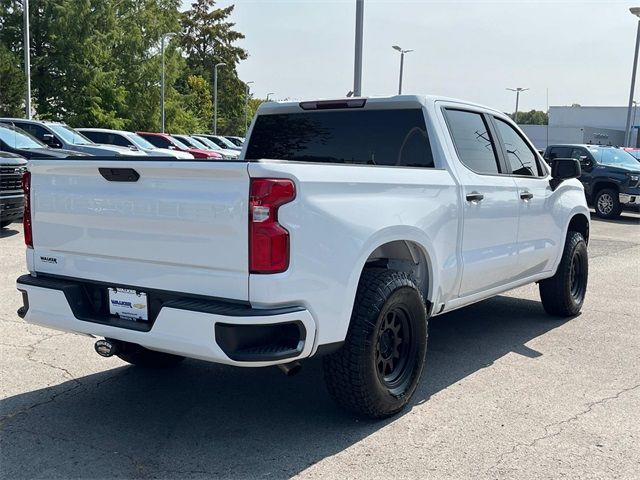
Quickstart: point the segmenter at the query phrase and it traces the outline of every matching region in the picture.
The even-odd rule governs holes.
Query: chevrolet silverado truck
[[[618,147],[581,144],[564,144],[547,146],[544,157],[548,163],[553,163],[555,158],[575,158],[581,162],[581,175],[579,179],[583,184],[588,203],[592,204],[597,216],[608,219],[613,219],[620,216],[624,208],[640,208],[640,165],[634,156],[624,149]]]
[[[18,313],[26,322],[100,338],[94,347],[103,356],[115,355],[135,365],[158,367],[174,365],[186,357],[244,367],[280,366],[285,372],[293,373],[306,358],[322,355],[327,389],[340,405],[358,414],[376,418],[394,414],[407,405],[420,380],[426,357],[428,319],[533,282],[538,282],[543,307],[549,314],[570,317],[581,311],[587,286],[590,222],[577,159],[556,159],[551,170],[519,128],[504,113],[475,104],[430,95],[261,104],[239,160],[233,161],[99,158],[32,161],[25,179],[26,201],[24,220],[28,274],[16,280],[24,302]]]

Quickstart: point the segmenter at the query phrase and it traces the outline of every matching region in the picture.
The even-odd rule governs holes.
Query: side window
[[[511,170],[513,175],[528,176],[542,176],[542,171],[538,163],[536,154],[531,149],[517,131],[509,124],[498,118],[494,117],[498,132],[507,155]]]
[[[166,148],[170,145],[169,141],[162,137],[157,136],[153,135],[148,135],[150,136],[144,136],[144,138],[154,145],[154,146],[162,148]]]
[[[122,135],[116,134],[110,134],[108,135],[109,143],[111,144],[121,146],[128,147],[131,145],[129,141],[125,139]]]
[[[548,160],[551,161],[557,158],[568,158],[570,157],[571,149],[570,147],[551,147],[549,151]]]
[[[495,174],[499,173],[498,161],[494,140],[492,139],[485,121],[482,115],[474,112],[450,109],[446,109],[446,116],[452,138],[459,157],[463,164],[475,172],[485,174]]]
[[[573,148],[571,152],[570,158],[579,160],[582,167],[589,166],[591,163],[591,159],[589,153],[585,149],[579,148]]]
[[[105,143],[105,141],[104,134],[101,132],[97,132],[92,131],[88,132],[80,132],[84,135],[91,140],[96,143]]]

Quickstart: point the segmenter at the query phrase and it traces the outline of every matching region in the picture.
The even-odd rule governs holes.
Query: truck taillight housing
[[[31,212],[30,198],[31,176],[31,172],[25,171],[22,177],[22,187],[24,194],[23,226],[25,243],[27,247],[33,247],[32,225]]]
[[[292,201],[295,197],[295,186],[292,180],[284,179],[255,178],[251,180],[249,204],[249,273],[268,274],[286,271],[289,265],[289,232],[278,223],[278,210],[280,206]]]

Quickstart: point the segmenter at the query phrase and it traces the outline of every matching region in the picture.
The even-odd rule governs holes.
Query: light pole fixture
[[[178,34],[170,32],[162,35],[161,38],[161,132],[164,133],[165,131],[165,63],[164,54],[165,42],[167,42],[172,38]]]
[[[395,45],[391,47],[399,52],[400,52],[400,67],[399,80],[398,95],[402,94],[403,69],[404,60],[404,56],[405,54],[413,51],[412,49],[403,50],[402,48],[396,45]]]
[[[355,35],[354,73],[354,86],[353,90],[355,98],[362,95],[362,63],[363,41],[363,31],[364,9],[364,0],[356,0],[356,12]]]
[[[639,18],[637,31],[635,48],[634,53],[634,57],[631,80],[630,92],[628,106],[627,118],[625,132],[625,137],[624,146],[630,146],[631,134],[631,121],[633,101],[635,85],[637,65],[638,61],[638,55],[640,44],[640,7],[633,7],[628,10],[635,16]]]
[[[266,97],[266,101],[269,102],[270,100],[270,95],[274,95],[274,92],[269,92],[271,93],[267,93]]]
[[[518,115],[519,101],[519,97],[520,93],[529,90],[529,88],[526,88],[518,87],[516,88],[507,88],[507,90],[516,92],[516,103],[514,117],[514,122],[517,123]]]
[[[23,0],[23,39],[24,61],[25,76],[26,82],[25,102],[26,118],[31,120],[31,80],[30,57],[30,36],[29,7],[29,0]]]
[[[227,66],[222,61],[214,66],[214,123],[213,134],[217,136],[217,123],[218,101],[218,75],[217,73],[218,67]]]
[[[250,87],[249,85],[255,83],[254,81],[249,81],[245,83],[246,87],[245,100],[245,137],[246,137],[248,130],[248,105],[249,101]]]

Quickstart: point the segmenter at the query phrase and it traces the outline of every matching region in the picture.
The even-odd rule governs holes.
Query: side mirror
[[[54,135],[52,134],[44,134],[43,137],[43,142],[47,145],[52,148],[60,148],[61,146]]]
[[[581,167],[580,163],[577,159],[569,158],[555,158],[551,166],[551,174],[552,178],[550,184],[553,191],[565,180],[581,177]]]

